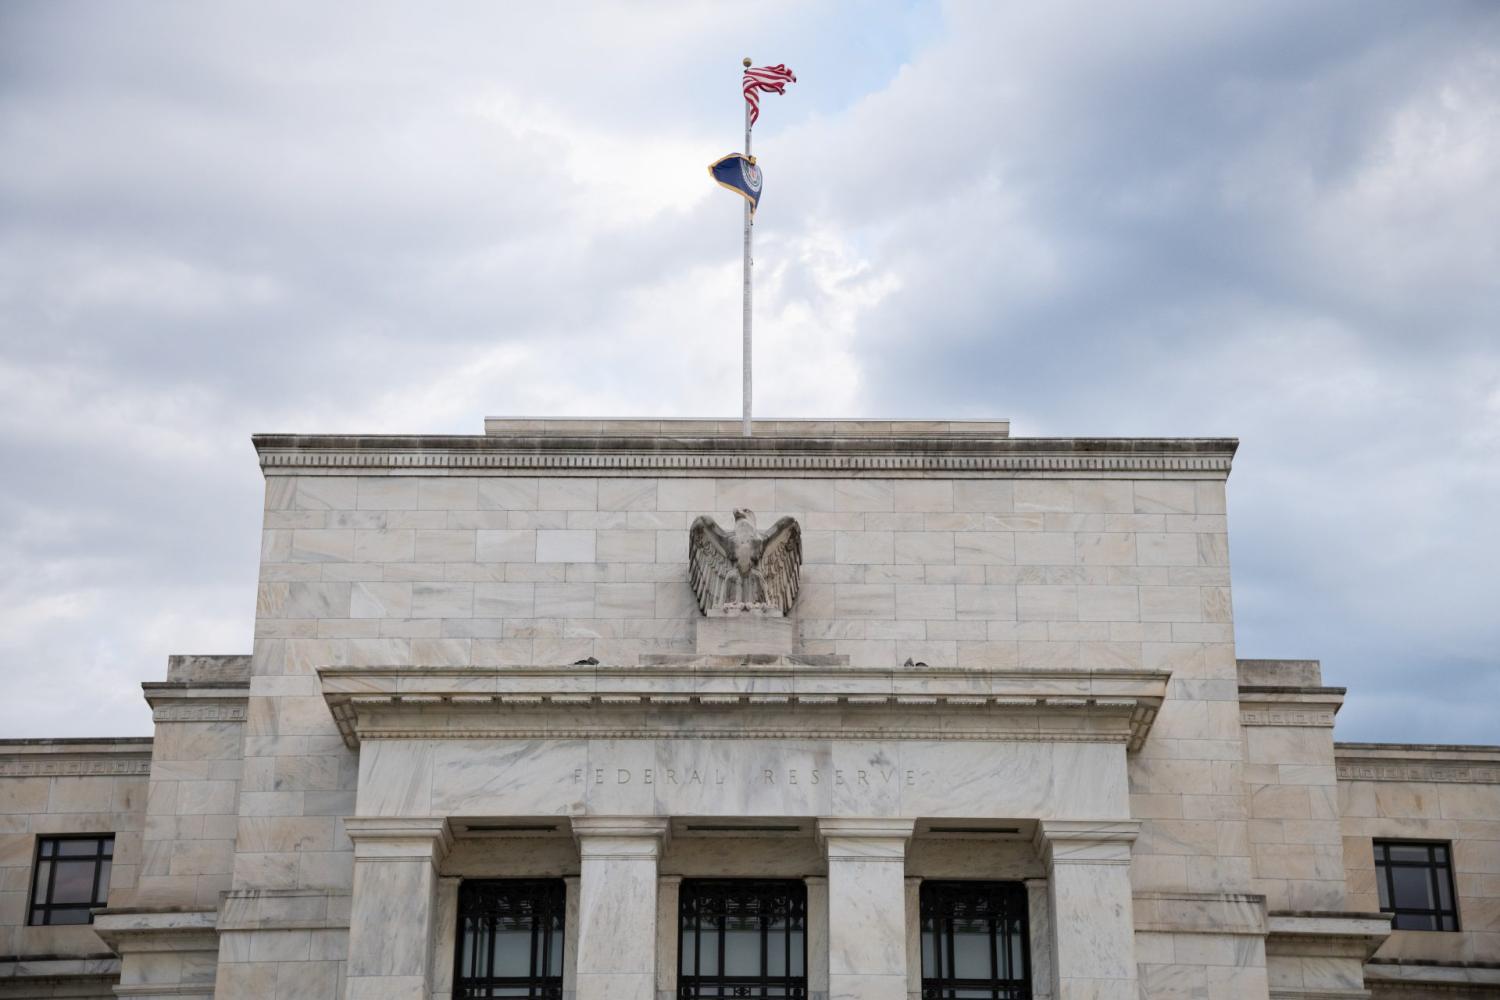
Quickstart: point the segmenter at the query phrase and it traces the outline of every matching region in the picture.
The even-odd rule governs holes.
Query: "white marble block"
[[[905,864],[906,846],[914,828],[912,820],[852,818],[820,819],[817,827],[827,855],[829,999],[834,1000],[905,1000],[908,991]]]
[[[350,920],[346,1000],[430,1000],[434,985],[433,939],[437,917],[438,865],[453,843],[446,817],[389,818],[350,818],[345,823],[355,847],[353,896]]]
[[[696,652],[700,655],[745,655],[749,654],[790,655],[793,650],[793,621],[785,616],[748,612],[743,614],[711,614],[696,621]]]
[[[654,1000],[656,994],[657,956],[658,859],[669,828],[668,820],[649,817],[581,817],[573,819],[573,830],[579,846],[580,862],[579,928],[577,949],[576,1000]]]
[[[1043,821],[1038,824],[1037,848],[1049,865],[1049,885],[1053,938],[1052,958],[1054,995],[1059,1000],[1138,1000],[1131,883],[1129,875],[1131,847],[1141,824],[1136,821]]]

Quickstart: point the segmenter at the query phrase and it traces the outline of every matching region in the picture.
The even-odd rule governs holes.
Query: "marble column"
[[[829,1000],[905,1000],[907,993],[907,945],[905,871],[906,846],[915,826],[912,820],[860,818],[826,818],[818,821],[818,831],[826,852],[828,868],[829,954]]]
[[[443,958],[434,954],[434,935],[438,921],[438,866],[452,844],[452,834],[444,817],[382,818],[351,817],[344,822],[354,846],[354,868],[349,937],[346,1000],[430,1000],[434,987],[434,965]]]
[[[1048,901],[1048,880],[1044,878],[1028,878],[1024,880],[1028,897],[1028,914],[1032,1000],[1053,1000],[1053,968],[1050,905]]]
[[[679,964],[680,925],[679,916],[681,875],[663,875],[658,878],[657,899],[657,983],[656,987],[658,1000],[671,1000],[675,997]]]
[[[1140,826],[1137,821],[1043,821],[1039,822],[1036,838],[1037,850],[1049,868],[1048,895],[1052,932],[1053,994],[1057,1000],[1138,1000],[1131,889],[1129,874],[1131,847]]]
[[[807,897],[806,934],[806,967],[810,1000],[828,1000],[828,888],[826,876],[809,876],[804,879]]]
[[[579,931],[577,949],[576,1000],[655,1000],[657,941],[657,871],[659,856],[669,828],[668,820],[654,817],[579,817],[571,821],[580,852]]]

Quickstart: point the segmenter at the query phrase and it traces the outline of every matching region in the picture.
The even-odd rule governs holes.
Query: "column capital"
[[[582,856],[599,857],[658,857],[670,834],[670,822],[667,818],[638,816],[591,816],[572,818],[572,831]]]
[[[821,817],[816,820],[818,836],[826,842],[831,837],[847,838],[892,839],[908,840],[914,832],[915,821],[910,819],[870,817]]]
[[[447,817],[349,817],[344,820],[346,834],[353,840],[355,860],[428,861],[435,865],[440,863],[452,847],[454,839]]]
[[[1107,863],[1128,864],[1130,860],[1131,844],[1137,839],[1141,823],[1135,820],[1043,820],[1038,822],[1034,842],[1037,851],[1044,861],[1054,865],[1072,863],[1103,864]]]

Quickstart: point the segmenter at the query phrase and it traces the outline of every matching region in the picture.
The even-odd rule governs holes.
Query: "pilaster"
[[[679,962],[679,895],[682,875],[663,875],[658,878],[657,889],[657,1000],[671,1000],[675,997]]]
[[[905,895],[907,986],[909,996],[920,996],[922,978],[920,892],[922,879],[918,877],[905,877]]]
[[[1028,898],[1028,916],[1031,965],[1032,1000],[1053,1000],[1053,971],[1052,924],[1049,900],[1049,881],[1044,878],[1029,878],[1024,880]]]
[[[818,820],[818,831],[825,848],[828,867],[829,951],[829,1000],[904,1000],[907,995],[907,932],[905,874],[905,849],[914,829],[913,820],[857,818],[826,818]]]
[[[809,876],[804,879],[807,895],[807,961],[808,989],[810,1000],[827,1000],[829,987],[828,932],[828,879],[822,876]]]
[[[563,987],[565,997],[574,997],[576,993],[580,883],[579,876],[564,876],[565,892]]]
[[[434,987],[434,937],[437,921],[438,867],[454,842],[446,817],[380,818],[352,817],[345,824],[354,846],[355,861],[346,992],[347,1000],[430,1000]]]
[[[1036,846],[1049,871],[1049,896],[1052,931],[1052,979],[1056,1000],[1137,1000],[1137,980],[1134,941],[1132,891],[1129,876],[1131,848],[1141,825],[1135,821],[1042,821],[1037,825]]]
[[[657,974],[657,871],[661,850],[669,832],[669,820],[652,817],[578,817],[571,824],[580,849],[580,876],[576,987],[576,1000],[654,1000]]]

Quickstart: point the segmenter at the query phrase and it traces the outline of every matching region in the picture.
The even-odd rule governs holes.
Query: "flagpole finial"
[[[749,68],[752,64],[752,60],[748,57],[743,57],[742,63],[744,67]]]

